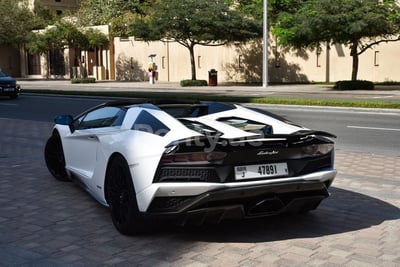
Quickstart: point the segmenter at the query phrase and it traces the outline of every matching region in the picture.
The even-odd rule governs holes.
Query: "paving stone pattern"
[[[113,227],[108,209],[99,204],[75,184],[56,181],[47,171],[43,158],[44,143],[51,130],[51,124],[31,121],[0,119],[1,138],[0,143],[0,266],[386,266],[400,266],[400,157],[393,157],[337,151],[336,163],[339,173],[331,190],[332,195],[316,211],[300,216],[279,216],[250,221],[237,221],[199,227],[160,226],[151,233],[132,237],[121,236]]]

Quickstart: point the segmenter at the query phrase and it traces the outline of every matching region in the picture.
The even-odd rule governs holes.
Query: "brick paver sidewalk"
[[[331,191],[332,195],[314,213],[298,216],[281,216],[252,221],[226,222],[220,225],[194,228],[163,227],[150,234],[133,237],[121,236],[113,227],[108,211],[77,186],[71,183],[61,183],[52,178],[45,167],[43,157],[43,146],[52,124],[40,122],[0,119],[1,138],[0,143],[0,266],[97,266],[101,265],[130,266],[326,266],[400,266],[400,158],[366,154],[337,151],[337,166],[339,173]]]

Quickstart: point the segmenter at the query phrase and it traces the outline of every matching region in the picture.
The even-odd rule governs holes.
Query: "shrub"
[[[343,81],[337,81],[334,86],[334,89],[339,90],[374,90],[374,83],[370,81],[360,80],[352,81],[354,80],[345,80]]]
[[[94,78],[89,77],[85,78],[75,78],[71,79],[71,83],[75,84],[78,83],[95,83],[96,81],[96,79]]]
[[[184,87],[187,86],[208,86],[208,84],[206,80],[181,80],[180,82],[180,86]]]

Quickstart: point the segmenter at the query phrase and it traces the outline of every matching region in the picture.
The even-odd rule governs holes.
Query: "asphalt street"
[[[75,184],[58,182],[47,172],[43,157],[43,147],[53,124],[46,119],[36,121],[30,113],[24,118],[11,117],[6,111],[15,108],[13,101],[1,99],[0,127],[2,136],[0,146],[0,266],[386,266],[400,266],[400,156],[358,151],[338,150],[336,154],[336,166],[338,174],[331,189],[331,196],[314,212],[297,216],[277,216],[259,220],[227,222],[195,228],[164,225],[145,235],[129,237],[121,236],[113,227],[108,210],[100,205]],[[373,92],[361,97],[398,98],[400,91],[392,90],[377,93]],[[292,87],[271,90],[291,92],[301,90],[311,94],[323,91],[323,88]],[[70,87],[62,82],[58,88],[55,83],[31,82],[40,87],[46,86],[53,89]],[[245,89],[213,88],[212,92],[225,90],[237,94]],[[143,84],[136,90],[154,90]],[[156,90],[180,90],[169,84],[171,89],[160,87]],[[133,90],[131,85],[124,84],[124,90]],[[112,83],[107,83],[107,90],[114,88]],[[88,87],[87,90],[98,90],[100,87]],[[366,126],[353,123],[346,126]],[[93,104],[91,99],[87,99],[87,105]]]

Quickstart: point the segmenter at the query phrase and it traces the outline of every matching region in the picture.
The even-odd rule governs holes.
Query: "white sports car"
[[[325,132],[310,130],[294,124],[266,111],[234,104],[213,102],[142,100],[112,101],[95,107],[77,116],[61,115],[56,117],[53,131],[45,146],[45,159],[48,169],[55,178],[65,181],[76,180],[95,198],[103,204],[110,207],[112,220],[116,228],[123,234],[133,234],[145,230],[151,216],[177,219],[181,224],[210,222],[218,222],[223,219],[260,217],[285,212],[306,212],[314,209],[329,195],[328,190],[336,175],[334,167],[334,135]]]

